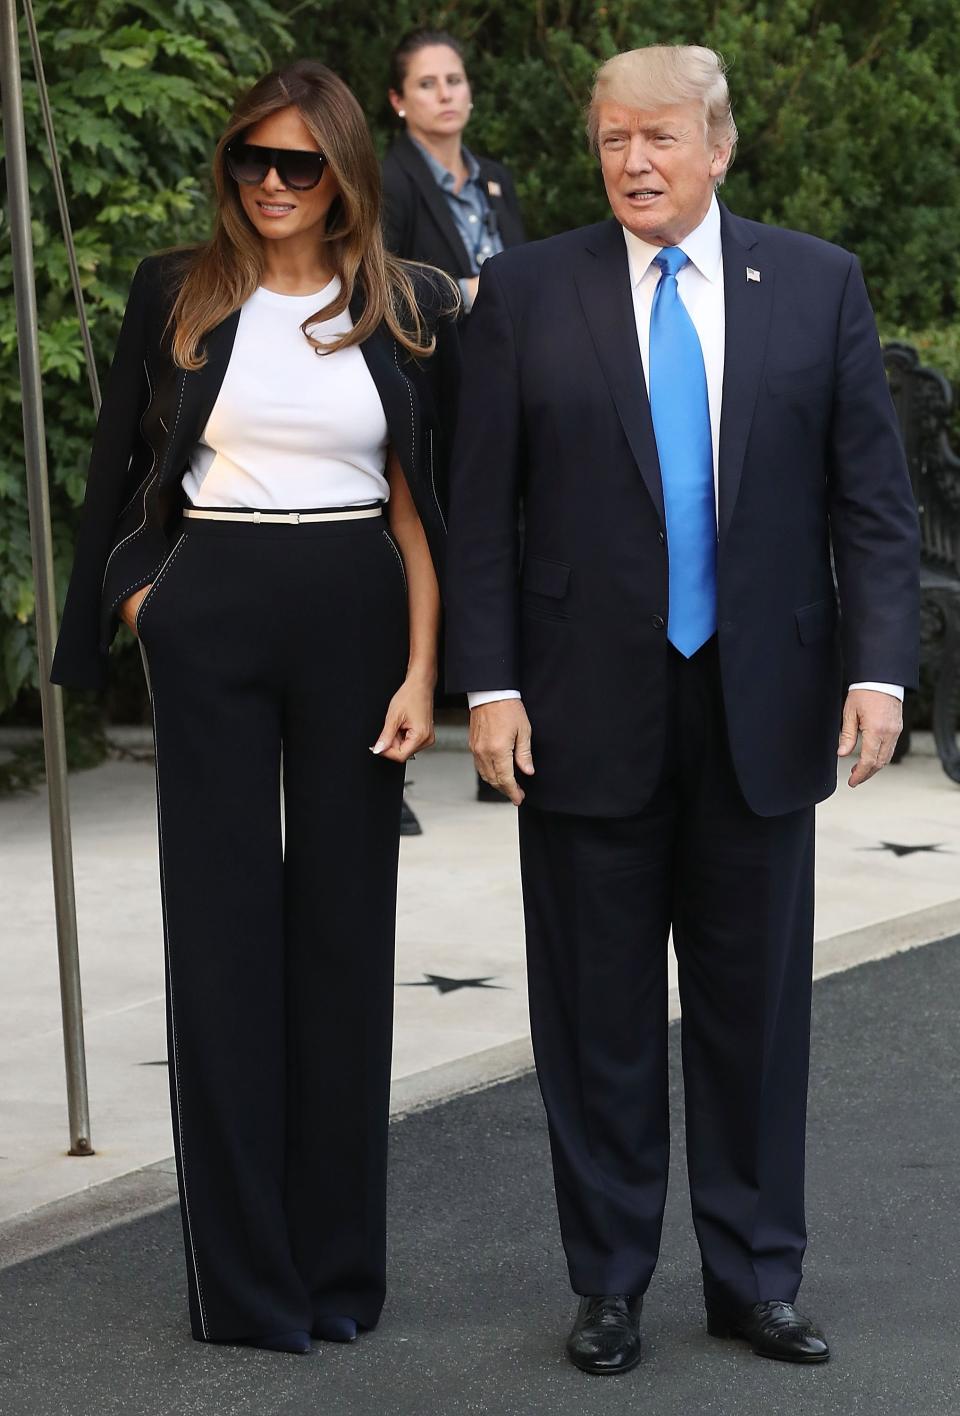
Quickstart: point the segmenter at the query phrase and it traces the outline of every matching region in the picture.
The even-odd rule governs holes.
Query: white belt
[[[378,517],[382,515],[382,508],[378,506],[358,509],[347,509],[325,512],[276,512],[262,511],[240,512],[187,508],[182,513],[185,518],[272,525],[296,525],[308,523],[331,522]]]

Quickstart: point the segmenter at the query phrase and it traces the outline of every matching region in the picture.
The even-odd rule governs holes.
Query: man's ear
[[[710,175],[715,178],[721,178],[725,175],[731,159],[732,144],[726,144],[714,146],[710,164]]]

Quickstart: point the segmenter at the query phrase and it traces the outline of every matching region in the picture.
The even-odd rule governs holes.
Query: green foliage
[[[208,223],[207,190],[210,151],[234,96],[288,50],[287,28],[278,11],[264,0],[139,0],[35,0],[36,17],[84,288],[101,374],[107,369],[132,272],[147,252],[203,235]],[[94,422],[29,49],[23,27],[21,51],[53,524],[59,590],[65,591]],[[32,585],[9,238],[5,208],[0,223],[0,351],[5,355],[0,380],[0,713],[37,682]]]
[[[394,124],[385,103],[390,50],[407,28],[426,23],[449,28],[466,43],[475,105],[466,141],[507,163],[514,173],[531,236],[538,237],[600,219],[608,212],[595,158],[585,146],[583,115],[597,64],[617,51],[655,42],[704,43],[719,50],[726,60],[741,144],[723,196],[739,214],[812,232],[857,251],[863,262],[874,301],[888,323],[921,328],[953,316],[960,293],[960,246],[954,230],[960,203],[960,79],[955,62],[960,15],[958,0],[870,0],[684,0],[606,0],[469,0],[437,5],[368,0],[361,18],[340,0],[313,0],[295,7],[298,50],[328,61],[352,84],[385,143]]]
[[[616,51],[652,42],[703,42],[719,49],[728,61],[741,145],[723,196],[742,215],[811,231],[859,252],[885,334],[919,341],[925,358],[960,376],[960,342],[955,321],[960,288],[960,246],[954,230],[960,203],[960,73],[955,64],[960,0],[730,0],[722,6],[710,0],[468,0],[427,5],[408,0],[70,0],[34,0],[99,365],[106,369],[132,270],[148,251],[198,237],[208,228],[207,168],[214,139],[236,90],[286,58],[307,54],[327,62],[354,87],[384,148],[396,126],[386,101],[389,51],[404,32],[420,23],[449,28],[466,42],[476,105],[466,140],[511,166],[533,238],[599,219],[608,211],[595,159],[585,146],[583,112],[597,64]],[[58,585],[65,586],[93,423],[26,39],[22,47]],[[5,356],[0,385],[0,713],[36,681],[31,580],[9,244],[0,244],[0,348]],[[131,684],[140,670],[127,640],[119,655]]]
[[[100,707],[90,695],[70,695],[65,699],[64,712],[67,760],[70,770],[85,769],[99,764],[107,756],[108,746]],[[29,790],[40,784],[45,778],[44,738],[38,735],[8,753],[0,755],[0,798]],[[35,724],[40,720],[34,704],[34,711],[26,714]]]

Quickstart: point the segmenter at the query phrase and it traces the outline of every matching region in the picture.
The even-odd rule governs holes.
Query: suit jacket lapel
[[[449,245],[456,264],[462,270],[469,271],[472,264],[456,226],[444,193],[437,184],[427,164],[411,140],[404,134],[398,139],[397,148],[398,159],[420,191],[433,217]]]
[[[187,453],[202,434],[220,391],[234,345],[240,314],[239,308],[211,330],[204,342],[206,361],[200,369],[182,373],[172,412],[173,421],[168,432],[167,445],[161,470],[160,482],[164,483],[172,476],[179,476],[185,466]]]
[[[477,158],[480,169],[480,178],[490,206],[496,217],[499,232],[505,248],[522,243],[525,238],[521,220],[518,212],[508,204],[505,191],[496,172],[484,157]],[[491,179],[499,189],[499,195],[490,191]]]
[[[409,477],[413,472],[416,434],[412,393],[401,367],[406,354],[399,354],[395,341],[385,323],[381,323],[360,345],[360,349],[381,400],[388,428],[390,442]],[[355,323],[359,320],[365,305],[363,293],[358,286],[350,303],[351,316]]]
[[[730,525],[740,486],[745,453],[753,417],[763,367],[772,308],[775,269],[758,245],[758,238],[751,226],[732,215],[721,203],[721,235],[723,255],[725,351],[718,476],[718,530],[721,543]],[[759,272],[760,280],[747,279],[747,270]]]
[[[665,524],[661,474],[638,341],[625,242],[619,222],[611,220],[590,234],[584,255],[577,266],[575,277],[584,314],[598,358],[634,458],[661,520]]]

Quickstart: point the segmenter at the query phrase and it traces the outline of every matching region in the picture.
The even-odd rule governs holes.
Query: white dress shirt
[[[678,292],[696,330],[704,359],[711,429],[715,493],[718,489],[718,477],[725,343],[723,263],[719,204],[715,196],[702,222],[679,244],[689,261],[677,274]],[[649,244],[624,228],[638,342],[647,390],[649,397],[649,361],[650,321],[653,301],[661,271],[654,261],[662,247]],[[467,695],[470,708],[489,702],[520,697],[519,691],[511,690],[472,692]],[[849,686],[885,692],[903,700],[903,687],[883,683],[859,682]]]

